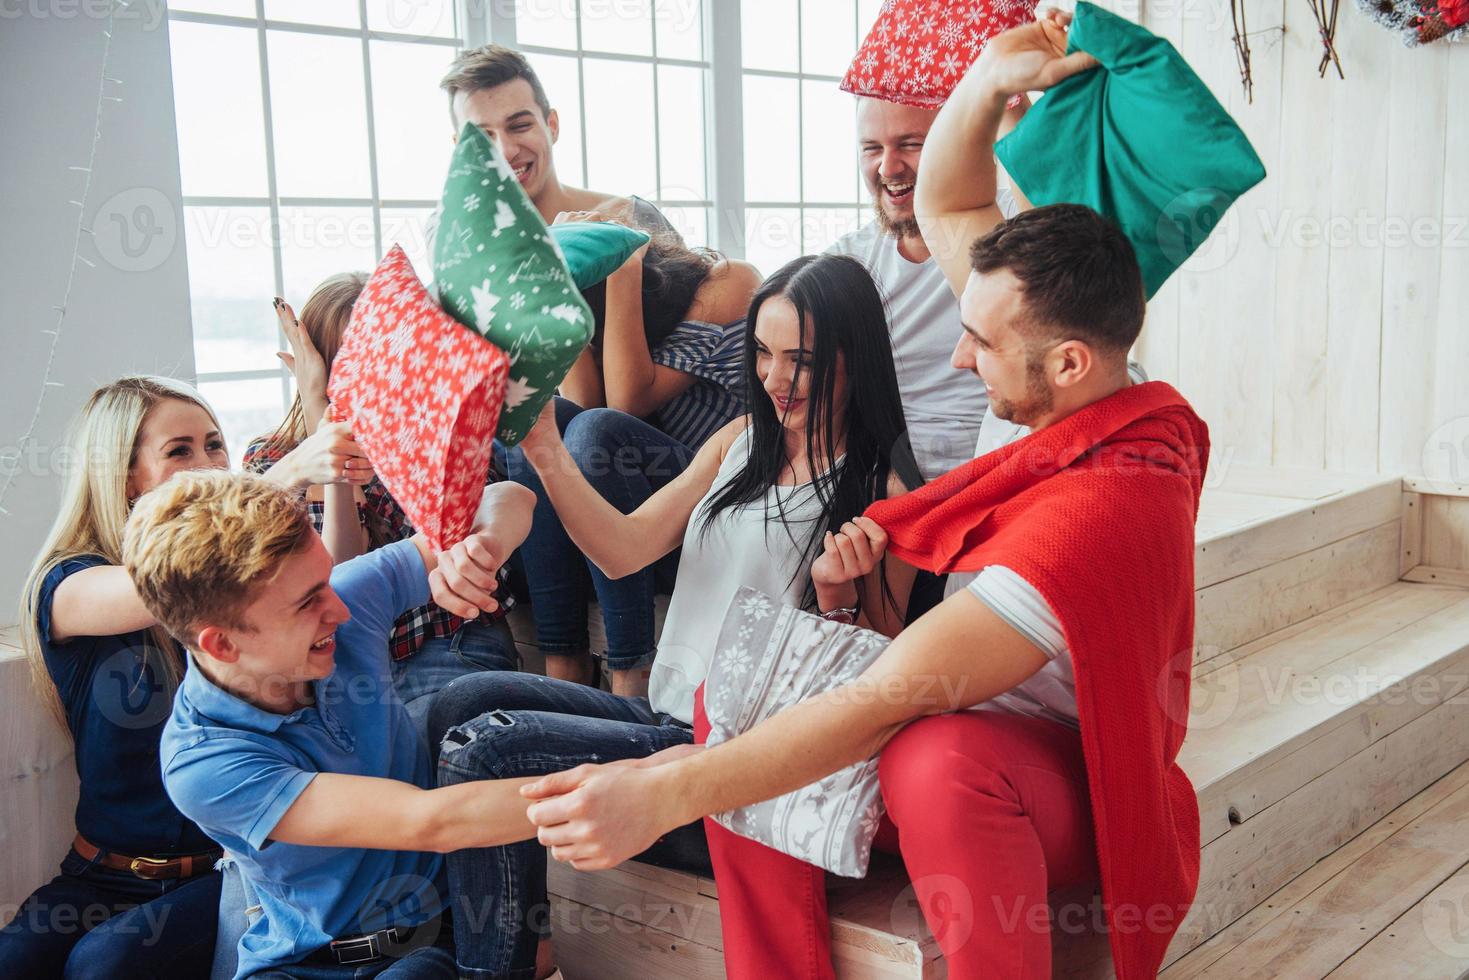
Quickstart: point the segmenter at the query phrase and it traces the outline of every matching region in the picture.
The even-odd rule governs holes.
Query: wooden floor
[[[1164,980],[1203,978],[1266,977],[1344,980],[1382,980],[1386,978],[1449,980],[1469,976],[1469,764],[1465,762],[1289,883],[1265,902],[1162,972]]]

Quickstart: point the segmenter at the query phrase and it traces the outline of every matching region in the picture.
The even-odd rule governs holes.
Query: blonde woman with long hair
[[[133,501],[181,470],[228,467],[227,452],[217,419],[195,388],[169,378],[125,377],[93,392],[73,425],[70,442],[72,467],[66,478],[59,514],[29,574],[20,611],[21,634],[38,693],[71,733],[80,783],[75,840],[56,877],[31,895],[0,934],[0,976],[187,976],[207,974],[213,950],[220,883],[213,866],[220,848],[175,808],[163,789],[157,746],[184,668],[182,652],[142,604],[121,562],[122,533]],[[312,478],[363,481],[370,470],[344,427],[303,445],[276,480],[298,486]]]
[[[298,320],[291,306],[279,297],[273,301],[279,324],[292,349],[278,355],[295,376],[298,394],[285,419],[274,431],[251,442],[244,455],[244,468],[250,472],[275,474],[294,448],[326,427],[328,375],[351,318],[352,307],[368,280],[363,272],[337,274],[319,284],[303,306]],[[496,594],[502,605],[496,612],[467,622],[432,603],[407,611],[398,619],[390,638],[393,678],[396,690],[423,735],[427,737],[427,714],[434,694],[457,677],[483,670],[518,668],[518,655],[504,618],[514,603],[505,587]],[[344,493],[308,491],[308,513],[334,561],[338,563],[415,534],[405,515],[383,485],[373,478],[354,488],[352,501]]]

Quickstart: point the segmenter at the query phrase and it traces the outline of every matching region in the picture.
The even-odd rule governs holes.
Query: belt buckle
[[[172,859],[165,859],[145,857],[134,857],[130,862],[129,871],[137,877],[148,880],[156,880],[166,866],[170,864]]]
[[[343,940],[334,940],[331,944],[333,955],[339,964],[347,965],[370,962],[379,958],[380,954],[378,950],[375,935],[368,935],[353,939]]]

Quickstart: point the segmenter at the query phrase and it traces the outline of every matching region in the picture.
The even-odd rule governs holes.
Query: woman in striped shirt
[[[754,267],[704,250],[689,250],[676,235],[657,235],[605,281],[585,292],[598,326],[593,340],[560,387],[555,416],[571,458],[600,494],[626,514],[682,473],[705,440],[743,412],[744,315],[761,279]],[[594,589],[606,631],[605,666],[610,669],[612,692],[629,696],[645,696],[654,649],[654,594],[671,592],[678,554],[621,579],[609,579],[571,542],[523,450],[508,452],[503,464],[510,479],[534,489],[539,499],[531,532],[520,551],[547,675],[592,684],[597,676],[588,638],[587,603]],[[557,222],[606,220],[594,211],[558,215]]]

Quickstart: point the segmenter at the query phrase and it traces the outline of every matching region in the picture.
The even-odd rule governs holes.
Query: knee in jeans
[[[535,738],[525,728],[524,721],[511,712],[493,710],[465,723],[448,728],[440,742],[438,782],[440,786],[489,778],[496,779],[522,775],[514,760],[523,754],[521,744],[524,738]]]
[[[132,964],[140,946],[161,941],[161,935],[147,935],[152,923],[146,920],[141,923],[134,923],[138,916],[128,916],[128,924],[121,929],[109,927],[105,924],[91,931],[79,941],[68,956],[64,971],[64,980],[88,980],[95,977],[126,977],[134,975]],[[162,923],[158,923],[155,932],[162,929]]]
[[[603,476],[610,472],[614,462],[619,462],[620,450],[630,448],[621,445],[615,434],[614,427],[626,415],[611,409],[597,408],[587,410],[577,415],[567,426],[563,439],[568,452],[587,477]]]

